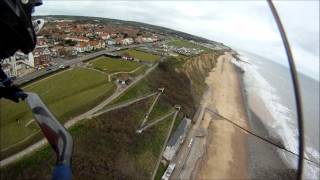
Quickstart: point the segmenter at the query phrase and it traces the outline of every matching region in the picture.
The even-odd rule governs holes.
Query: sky
[[[274,20],[266,1],[104,1],[100,0],[92,1],[86,1],[84,0],[72,1],[44,0],[44,4],[36,8],[35,15],[76,15],[101,17],[142,22],[162,26],[192,34],[223,43],[237,49],[245,50],[262,56],[282,64],[287,65],[286,57],[280,36]],[[276,1],[275,5],[279,13],[286,30],[298,70],[312,78],[319,80],[319,1],[314,1]]]

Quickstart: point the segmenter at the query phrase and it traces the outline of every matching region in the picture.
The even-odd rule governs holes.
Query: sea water
[[[269,132],[268,136],[271,140],[280,142],[285,148],[298,155],[298,141],[297,118],[292,79],[288,67],[280,64],[285,64],[284,62],[278,63],[277,60],[270,60],[254,54],[246,52],[240,52],[240,58],[249,63],[241,62],[236,64],[244,70],[244,74],[243,78],[246,98],[249,102],[247,103],[250,111],[255,112],[261,122]],[[305,157],[317,163],[311,163],[305,162],[304,175],[305,179],[313,179],[319,177],[319,96],[319,81],[314,80],[302,74],[299,74],[299,82],[300,82],[304,116],[305,136]],[[297,156],[288,156],[288,153],[278,150],[279,155],[282,159],[290,168],[297,168]],[[261,102],[258,107],[254,102]]]

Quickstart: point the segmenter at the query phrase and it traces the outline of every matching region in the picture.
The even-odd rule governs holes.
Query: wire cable
[[[222,119],[220,120],[224,120],[239,128],[247,133],[252,135],[272,145],[277,147],[278,148],[283,150],[297,157],[300,155],[294,152],[290,150],[285,148],[285,147],[278,144],[270,140],[255,133],[247,129],[236,123],[232,120],[227,118],[216,112],[208,108],[205,109],[207,110],[220,118]],[[320,168],[320,165],[316,162],[305,157],[304,156],[304,160],[305,160],[315,165],[316,167]]]

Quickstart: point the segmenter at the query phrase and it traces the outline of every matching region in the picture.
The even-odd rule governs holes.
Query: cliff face
[[[199,56],[191,58],[186,61],[183,66],[183,69],[187,76],[190,80],[191,86],[191,91],[193,98],[197,105],[198,105],[201,99],[201,98],[207,87],[205,80],[208,75],[208,74],[216,65],[218,57],[225,53],[222,51],[217,51],[210,53],[206,54],[202,54]]]

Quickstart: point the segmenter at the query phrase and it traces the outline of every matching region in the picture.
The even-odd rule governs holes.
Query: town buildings
[[[140,43],[146,43],[158,41],[158,36],[153,33],[144,33],[144,30],[130,26],[113,24],[101,23],[101,21],[87,21],[67,19],[62,19],[51,17],[46,17],[44,21],[44,25],[37,37],[37,44],[32,54],[26,55],[21,55],[21,53],[17,53],[13,56],[3,61],[2,64],[3,69],[11,76],[19,76],[32,71],[44,68],[50,65],[53,58],[61,58],[65,59],[72,58],[79,56],[83,53],[89,53],[93,51],[96,51],[115,46],[125,46]],[[133,60],[128,56],[122,57],[127,60]]]

